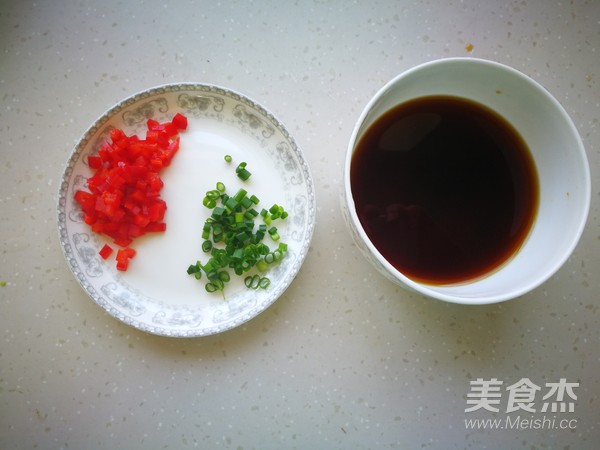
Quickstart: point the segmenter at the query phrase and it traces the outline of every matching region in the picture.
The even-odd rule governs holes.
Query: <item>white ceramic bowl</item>
[[[451,58],[429,62],[411,69],[394,78],[379,91],[366,106],[355,127],[348,146],[345,168],[343,210],[352,235],[367,258],[387,277],[405,287],[437,299],[464,304],[484,304],[507,300],[523,295],[543,283],[561,267],[573,251],[583,231],[589,210],[591,192],[590,173],[583,144],[571,119],[558,102],[540,85],[517,70],[495,62],[470,58]],[[416,282],[397,270],[382,256],[369,239],[357,216],[350,181],[350,164],[358,141],[373,122],[392,107],[412,99],[431,95],[449,95],[461,97],[483,104],[500,114],[519,132],[529,147],[535,162],[539,179],[539,207],[535,222],[525,242],[517,254],[499,269],[485,276],[470,282],[445,285],[430,285]]]

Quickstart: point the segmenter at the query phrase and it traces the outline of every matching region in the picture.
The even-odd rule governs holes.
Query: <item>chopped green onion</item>
[[[221,219],[224,215],[226,211],[225,208],[217,206],[213,208],[212,217],[216,220],[217,220]]]
[[[244,218],[251,220],[258,216],[259,213],[253,208],[249,209],[247,209],[244,213]]]
[[[244,256],[244,250],[240,248],[236,248],[231,255],[232,259],[238,260],[242,260]]]
[[[241,162],[236,168],[236,173],[239,178],[244,181],[245,181],[251,176],[251,172],[250,172],[246,169],[247,163],[245,162]]]
[[[225,285],[230,281],[230,269],[239,276],[255,268],[261,273],[267,271],[270,265],[280,262],[287,250],[287,245],[280,243],[276,249],[272,250],[262,241],[267,232],[273,241],[280,241],[279,229],[271,224],[276,220],[286,218],[287,214],[281,206],[275,204],[269,209],[261,208],[260,212],[255,208],[261,200],[255,195],[249,195],[245,189],[241,188],[232,196],[227,194],[225,184],[219,181],[212,190],[207,191],[203,200],[203,205],[211,209],[211,215],[206,220],[202,229],[202,251],[211,255],[205,264],[198,263],[188,266],[188,274],[200,280],[204,272],[208,280],[205,285],[205,291],[210,292],[220,291],[224,294]],[[266,288],[270,285],[270,279],[257,275],[250,275],[245,278],[246,285],[251,289]],[[250,176],[246,162],[241,162],[236,168],[236,175],[246,181]],[[255,224],[255,220],[260,214],[263,223]],[[231,156],[225,155],[225,160],[231,163]]]
[[[251,174],[248,170],[244,169],[243,169],[237,173],[237,175],[241,180],[245,181],[249,179],[251,175]]]
[[[261,272],[263,272],[267,270],[268,269],[268,265],[264,260],[263,258],[256,263],[256,268]]]
[[[266,289],[270,284],[270,279],[266,277],[261,277],[258,275],[254,275],[252,276],[247,276],[244,281],[247,288],[253,289],[255,290],[259,288]]]
[[[280,261],[283,257],[283,252],[282,252],[278,249],[277,249],[273,252],[272,253],[274,258],[274,262],[276,262]]]
[[[216,206],[216,202],[215,200],[210,198],[207,196],[206,196],[203,201],[203,205],[208,208],[211,209],[215,207]]]
[[[205,240],[202,244],[202,251],[206,253],[211,251],[213,247],[213,245],[212,241],[208,240]]]
[[[204,226],[203,227],[202,238],[205,239],[205,240],[210,238],[210,233],[212,229],[212,226],[210,222],[205,222]]]
[[[230,211],[235,211],[239,204],[239,200],[238,202],[234,197],[229,197],[224,204],[225,208],[226,208]]]
[[[206,197],[216,200],[217,199],[220,197],[221,193],[218,189],[216,189],[214,190],[209,191],[206,193]]]
[[[192,274],[201,272],[200,271],[200,267],[196,264],[192,265],[190,265],[187,270],[187,273],[191,275]]]
[[[219,279],[219,280],[225,283],[230,281],[230,276],[228,272],[226,271],[222,271],[218,273]]]
[[[258,285],[260,278],[260,276],[256,275],[252,276],[247,276],[244,281],[247,288],[251,288],[256,289],[254,286],[255,283],[258,287]]]
[[[247,193],[248,192],[244,189],[242,188],[238,190],[238,191],[234,196],[233,198],[239,203],[246,197]]]
[[[244,197],[240,202],[242,208],[247,209],[251,208],[254,204],[250,198],[248,197]]]

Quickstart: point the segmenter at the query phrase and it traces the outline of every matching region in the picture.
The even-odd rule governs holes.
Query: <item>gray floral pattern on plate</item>
[[[315,225],[316,203],[313,182],[307,162],[291,136],[281,123],[269,112],[255,102],[238,93],[218,86],[195,83],[183,83],[159,86],[136,94],[120,102],[105,113],[86,131],[68,159],[59,190],[58,217],[59,239],[68,265],[82,288],[97,304],[114,317],[131,326],[150,333],[174,337],[204,336],[225,331],[245,323],[266,309],[281,296],[298,273],[307,253]],[[76,191],[85,187],[85,183],[90,174],[86,158],[96,151],[109,134],[112,128],[122,128],[129,134],[142,133],[149,118],[161,121],[169,120],[178,112],[185,114],[193,125],[195,121],[223,124],[229,129],[249,137],[257,144],[253,151],[264,152],[277,176],[273,178],[277,184],[276,189],[284,195],[286,208],[291,213],[286,228],[286,240],[290,250],[283,262],[269,273],[272,283],[268,289],[260,292],[251,290],[236,292],[225,300],[201,301],[194,303],[180,303],[177,299],[156,297],[141,286],[134,286],[97,254],[104,241],[92,232],[83,221],[81,212],[73,197]]]

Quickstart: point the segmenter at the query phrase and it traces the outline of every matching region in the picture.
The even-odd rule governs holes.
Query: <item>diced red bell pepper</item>
[[[114,128],[110,130],[110,137],[113,142],[116,142],[122,139],[125,139],[126,137],[125,133],[120,129]]]
[[[188,121],[186,117],[178,112],[173,118],[171,123],[178,129],[181,130],[186,130],[188,125]]]
[[[166,223],[162,222],[162,223],[151,222],[145,227],[145,231],[148,232],[162,232],[166,231]]]
[[[136,256],[136,251],[130,247],[123,248],[118,250],[116,258],[117,263],[116,268],[121,271],[127,271],[129,264],[129,260]]]
[[[165,131],[166,132],[161,132],[158,137],[156,142],[158,146],[162,149],[166,150],[169,146],[170,140],[173,135],[171,135]]]
[[[115,128],[110,130],[110,140],[102,144],[97,155],[88,156],[88,166],[95,172],[87,181],[88,191],[80,190],[76,191],[74,198],[82,209],[84,222],[90,226],[94,232],[110,236],[117,245],[125,248],[126,252],[117,253],[117,269],[126,270],[130,260],[136,253],[129,246],[135,238],[147,232],[164,232],[167,225],[163,222],[166,210],[166,203],[160,197],[160,192],[164,184],[159,174],[160,169],[169,165],[179,146],[178,130],[185,130],[187,126],[187,118],[181,114],[176,114],[170,122],[161,123],[152,119],[148,120],[146,136],[142,139],[136,135],[128,136],[121,130]],[[110,255],[109,250],[102,247],[101,256],[106,258]]]
[[[82,208],[84,212],[91,209],[95,204],[95,199],[94,195],[88,192],[79,190],[75,194],[75,200],[79,203]]]
[[[158,131],[158,130],[160,127],[160,123],[157,121],[153,119],[148,119],[147,124],[148,131],[149,130],[154,130]]]
[[[104,259],[106,260],[113,252],[113,249],[107,244],[105,244],[99,252],[100,256]]]
[[[91,169],[100,169],[102,166],[102,161],[100,157],[98,156],[94,156],[90,155],[89,157],[88,155],[88,164]]]
[[[178,131],[177,127],[172,123],[165,123],[164,126],[164,131],[167,136],[172,137],[176,135],[177,135]]]

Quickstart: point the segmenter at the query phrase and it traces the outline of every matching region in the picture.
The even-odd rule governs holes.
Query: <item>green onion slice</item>
[[[257,196],[249,194],[246,189],[240,188],[233,196],[227,195],[225,184],[219,180],[213,189],[206,192],[202,204],[211,210],[211,215],[206,220],[202,229],[202,250],[210,256],[205,264],[198,262],[189,266],[187,270],[188,274],[200,280],[204,272],[208,279],[205,285],[206,292],[224,291],[225,285],[231,281],[230,269],[239,277],[255,268],[261,273],[266,272],[270,265],[281,262],[288,249],[287,245],[280,241],[281,236],[274,222],[285,219],[288,215],[282,206],[275,204],[269,208],[255,208],[261,203]],[[245,276],[244,284],[251,289],[266,289],[271,283],[269,278],[257,274]],[[236,175],[245,182],[251,175],[245,162],[241,162],[236,168]],[[263,240],[268,234],[271,241],[277,243],[278,247],[272,250]],[[260,215],[262,219],[260,225],[254,222]],[[225,161],[231,162],[231,155],[225,155]]]

